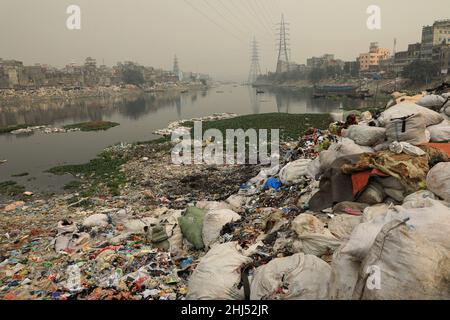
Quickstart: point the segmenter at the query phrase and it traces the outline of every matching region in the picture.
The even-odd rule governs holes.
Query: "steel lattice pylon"
[[[284,15],[282,15],[280,24],[279,28],[278,51],[278,56],[276,72],[279,73],[289,71],[289,63],[288,44],[288,40],[287,36],[288,32],[287,24],[284,19]]]
[[[255,38],[254,38],[252,42],[252,43],[251,64],[249,74],[248,83],[251,84],[255,83],[258,78],[261,74],[261,70],[259,62],[259,59],[258,44]]]

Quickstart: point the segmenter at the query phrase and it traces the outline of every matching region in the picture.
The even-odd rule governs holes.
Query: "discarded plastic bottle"
[[[81,286],[81,276],[79,267],[75,264],[68,266],[67,273],[68,273],[67,286],[66,284],[67,288],[70,292],[78,292],[84,289]]]

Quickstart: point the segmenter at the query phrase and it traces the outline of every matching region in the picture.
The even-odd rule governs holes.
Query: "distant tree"
[[[144,78],[142,74],[143,73],[138,70],[134,69],[127,69],[129,68],[122,70],[122,81],[127,84],[138,85],[140,85],[144,83],[145,82]]]
[[[437,64],[430,61],[424,60],[415,60],[405,67],[403,71],[402,76],[409,79],[413,82],[419,84],[426,83],[438,75],[439,71],[439,68]]]

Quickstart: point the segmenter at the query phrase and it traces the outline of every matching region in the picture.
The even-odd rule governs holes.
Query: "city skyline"
[[[251,0],[231,0],[227,2],[220,0],[189,0],[117,1],[97,1],[93,3],[83,0],[74,2],[42,0],[37,3],[25,0],[17,1],[4,0],[0,5],[0,37],[3,43],[0,57],[6,59],[17,59],[28,65],[39,63],[62,67],[72,61],[82,65],[85,57],[90,56],[110,66],[122,61],[134,61],[140,64],[168,70],[172,69],[174,54],[178,56],[181,70],[212,74],[213,78],[239,80],[247,78],[250,61],[250,41],[254,35],[260,44],[261,72],[275,71],[277,53],[275,47],[276,32],[275,27],[283,12],[290,28],[291,60],[298,63],[305,63],[308,57],[331,53],[340,59],[351,61],[367,50],[368,42],[378,42],[382,47],[393,48],[393,39],[397,38],[397,51],[404,51],[410,43],[420,42],[422,26],[431,24],[436,20],[450,17],[450,8],[446,1],[434,0],[430,3],[398,1],[394,4],[387,1],[378,1],[377,5],[381,8],[381,30],[370,30],[365,26],[368,16],[366,10],[372,1],[301,1],[285,0],[275,1],[263,0],[258,4]],[[65,23],[67,18],[66,7],[75,3],[81,7],[81,30],[67,30]],[[273,35],[268,34],[273,21]],[[250,13],[258,13],[257,18]]]

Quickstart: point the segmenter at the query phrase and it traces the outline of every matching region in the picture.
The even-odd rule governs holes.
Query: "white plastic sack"
[[[148,232],[152,233],[151,232],[151,227],[157,225],[159,222],[159,220],[155,218],[151,217],[144,217],[146,218],[136,219],[128,219],[123,222],[124,230],[126,232],[132,234],[142,234]]]
[[[58,235],[69,233],[73,233],[77,231],[77,227],[75,223],[72,221],[59,221],[57,227],[57,231]]]
[[[295,161],[290,162],[285,166],[281,169],[279,174],[280,180],[283,184],[288,185],[299,183],[302,181],[302,177],[308,175],[308,166],[312,160],[308,159],[300,159]]]
[[[386,129],[384,128],[368,126],[360,125],[354,125],[342,130],[342,136],[352,139],[355,143],[361,146],[373,146],[381,143],[385,141],[386,135]]]
[[[81,224],[85,227],[107,227],[109,224],[109,217],[105,214],[94,214],[84,219],[83,223]]]
[[[241,218],[240,215],[229,209],[221,209],[219,210],[209,210],[206,214],[203,221],[203,228],[202,235],[203,241],[206,247],[211,246],[217,239],[220,235],[220,231],[221,231],[224,225],[230,222],[239,220]]]
[[[442,106],[446,100],[444,97],[437,95],[431,94],[433,95],[427,95],[423,97],[417,101],[417,105],[428,108],[438,108],[442,107]]]
[[[415,208],[406,208],[402,206],[396,206],[391,210],[396,212],[399,219],[409,218],[406,225],[410,226],[428,240],[432,242],[440,245],[445,248],[450,252],[450,237],[448,236],[450,233],[450,208],[439,201],[428,198],[423,201],[422,205]]]
[[[315,300],[328,298],[328,286],[331,273],[331,268],[326,262],[312,255],[306,255],[302,253],[298,253],[288,257],[274,259],[267,264],[256,269],[251,285],[250,296],[250,300],[271,300],[275,299],[288,300]],[[277,290],[281,287],[288,288],[281,293]]]
[[[388,141],[384,142],[373,147],[374,151],[377,152],[381,151],[386,150],[389,148],[390,144],[390,142],[386,142]]]
[[[450,203],[450,162],[441,162],[436,165],[429,171],[427,177],[427,181],[426,179],[428,189],[446,201]]]
[[[450,102],[447,102],[446,106],[445,104],[444,106],[441,110],[440,112],[446,116],[446,117],[450,117]]]
[[[424,117],[425,126],[429,126],[439,124],[443,119],[439,113],[424,107],[420,106],[416,104],[407,102],[403,102],[392,107],[382,113],[378,119],[381,125],[385,126],[389,123],[391,119],[400,118],[414,114],[422,114]]]
[[[430,199],[425,199],[421,207],[415,208],[396,206],[390,209],[384,214],[377,215],[371,220],[367,222],[359,224],[352,233],[348,242],[343,247],[341,252],[352,256],[361,261],[364,259],[372,246],[378,234],[384,226],[394,220],[398,220],[409,219],[406,224],[417,231],[424,237],[429,240],[439,244],[450,250],[450,239],[448,235],[450,232],[450,209],[438,201]]]
[[[368,153],[373,152],[373,149],[369,147],[357,145],[354,141],[348,138],[343,138],[341,142],[337,143],[331,145],[328,150],[322,151],[320,154],[320,160],[321,170],[323,171],[331,167],[332,163],[337,159],[341,157],[346,156],[357,154]]]
[[[209,210],[215,210],[226,209],[230,209],[230,205],[227,203],[223,201],[217,202],[219,201],[199,201],[196,203],[196,207],[200,209]]]
[[[446,142],[450,141],[450,123],[448,120],[444,120],[444,121],[437,125],[435,125],[427,127],[427,129],[430,133],[430,141],[433,142]]]
[[[450,269],[450,256],[447,251],[437,244],[424,238],[421,234],[398,220],[394,220],[387,224],[378,235],[366,258],[361,265],[360,274],[353,297],[355,299],[373,300],[446,299],[450,299],[449,281]],[[378,278],[372,282],[368,281],[368,272],[371,268],[376,272],[372,277]],[[368,282],[376,286],[371,290],[367,288]]]
[[[307,172],[308,176],[314,179],[315,179],[319,176],[321,172],[321,168],[320,159],[321,158],[317,157],[309,163],[307,167]]]
[[[375,218],[380,216],[384,216],[388,211],[390,207],[388,204],[382,203],[380,204],[376,204],[372,206],[368,207],[364,209],[361,223],[364,223],[370,221]]]
[[[60,253],[65,251],[66,250],[79,250],[83,245],[87,244],[90,240],[90,235],[87,233],[72,233],[74,234],[70,234],[58,235],[54,240],[54,248],[57,253]]]
[[[243,255],[240,246],[235,242],[226,243],[214,246],[200,261],[197,267],[192,274],[188,283],[188,292],[186,298],[189,300],[242,300],[245,298],[243,289],[236,289],[241,279],[241,275],[240,270],[243,265],[250,263],[252,259]]]
[[[381,230],[385,224],[392,220],[391,216],[388,214],[377,216],[373,219],[367,222],[359,224],[354,230],[351,235],[349,240],[343,247],[341,251],[342,254],[348,254],[350,255],[359,261],[362,261],[365,257],[373,244],[378,234]]]
[[[304,213],[295,218],[292,222],[291,227],[296,233],[297,237],[300,241],[302,253],[311,254],[319,257],[326,254],[334,252],[341,244],[341,241],[332,234],[319,219],[310,214]]]
[[[402,207],[407,208],[417,208],[424,207],[426,204],[426,200],[429,199],[436,199],[435,195],[431,191],[425,190],[420,190],[405,197],[403,201]]]
[[[279,165],[277,165],[269,168],[261,169],[258,175],[252,178],[248,181],[248,184],[257,184],[255,185],[263,184],[266,180],[268,177],[276,175],[279,171],[280,169]]]
[[[328,223],[328,230],[336,237],[341,240],[348,240],[355,227],[360,224],[362,220],[362,216],[356,216],[348,214],[340,214],[333,217]]]
[[[422,114],[417,113],[409,117],[405,120],[390,120],[386,125],[386,135],[389,142],[399,141],[400,142],[407,142],[413,145],[417,145],[429,142],[429,137],[427,137],[425,120]]]
[[[331,273],[329,291],[329,298],[333,300],[351,300],[358,280],[358,275],[361,263],[350,255],[341,253],[341,247],[334,253],[331,265]]]
[[[178,222],[178,218],[182,216],[183,210],[169,210],[159,218],[160,218],[159,224],[164,226],[166,233],[169,238],[168,240],[170,244],[170,251],[173,256],[177,255],[182,252],[183,246],[183,235],[181,229]]]
[[[231,209],[235,211],[239,211],[246,203],[247,199],[245,196],[239,195],[232,195],[226,199],[226,202],[230,205]]]

